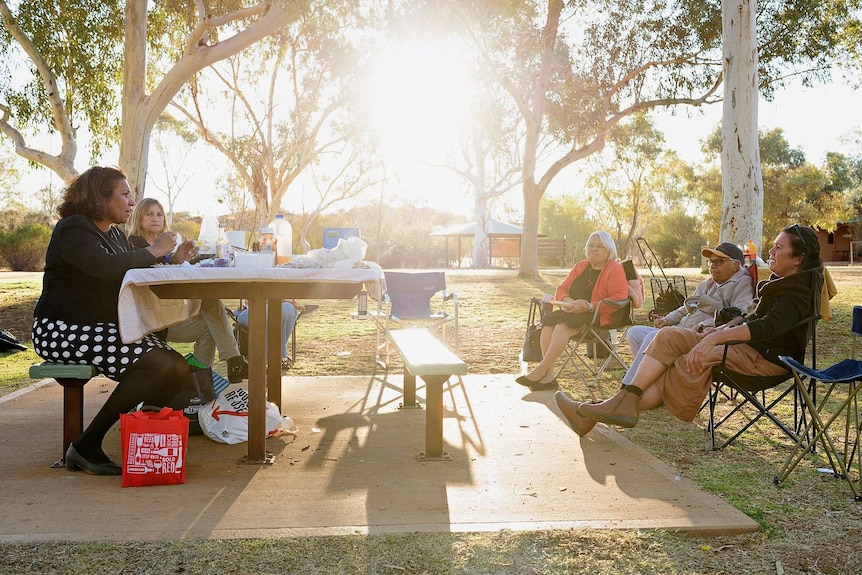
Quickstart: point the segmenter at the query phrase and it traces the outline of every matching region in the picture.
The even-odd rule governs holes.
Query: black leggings
[[[147,405],[163,406],[176,395],[189,376],[189,367],[182,355],[173,350],[161,349],[154,349],[144,355],[123,373],[116,387],[85,431],[74,443],[79,452],[86,458],[85,452],[101,451],[101,443],[110,429],[119,419],[120,414],[128,412],[142,402]]]

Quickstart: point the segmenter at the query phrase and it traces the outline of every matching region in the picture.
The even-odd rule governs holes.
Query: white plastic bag
[[[304,255],[295,256],[288,266],[296,268],[325,268],[348,269],[361,266],[367,250],[367,243],[359,237],[350,237],[346,239],[339,238],[337,245],[331,249],[319,248],[310,251]]]
[[[198,420],[204,435],[215,441],[228,444],[236,444],[248,441],[248,411],[249,395],[246,389],[238,387],[224,392],[213,401],[201,406],[198,412]],[[266,402],[266,416],[265,425],[267,438],[287,432],[295,433],[296,429],[291,419],[289,423],[290,427],[286,427],[284,421],[278,408],[274,403]]]
[[[203,215],[198,242],[199,253],[204,254],[215,254],[215,248],[219,235],[219,223],[217,218],[210,210]]]

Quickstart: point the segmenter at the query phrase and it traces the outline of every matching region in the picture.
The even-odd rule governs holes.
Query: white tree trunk
[[[490,258],[490,251],[489,238],[487,233],[488,217],[488,197],[476,189],[474,199],[474,241],[472,257],[472,267],[478,269],[484,269],[490,267],[491,263]]]
[[[146,42],[147,20],[146,2],[134,1],[126,2],[126,35],[122,122],[119,165],[125,171],[136,200],[143,197],[148,160],[150,133],[157,119],[185,83],[195,74],[207,66],[241,51],[296,19],[301,12],[307,9],[310,0],[297,0],[287,3],[271,3],[264,0],[255,5],[220,16],[202,14],[198,26],[189,34],[183,55],[161,79],[149,96],[145,91],[146,67]],[[208,31],[256,17],[255,21],[234,35],[210,45]]]
[[[756,40],[756,0],[722,0],[723,23],[724,89],[722,133],[722,178],[723,200],[720,227],[720,242],[729,242],[740,245],[748,239],[754,240],[760,251],[762,247],[763,187],[758,138],[758,56]]]

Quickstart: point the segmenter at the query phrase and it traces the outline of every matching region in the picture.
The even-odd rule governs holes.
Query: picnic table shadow
[[[333,492],[348,492],[365,491],[366,524],[370,534],[379,530],[391,532],[391,525],[407,523],[416,524],[437,531],[447,531],[450,521],[447,486],[472,483],[471,458],[485,453],[485,446],[462,379],[454,377],[444,384],[444,449],[451,457],[451,461],[420,461],[416,455],[424,448],[425,432],[424,386],[417,380],[417,397],[422,409],[399,409],[399,397],[386,397],[387,387],[400,395],[401,390],[392,378],[371,377],[362,399],[351,405],[347,411],[323,417],[315,422],[321,433],[315,451],[305,464],[308,469],[335,462],[327,489]],[[460,445],[451,444],[453,420],[457,422]]]

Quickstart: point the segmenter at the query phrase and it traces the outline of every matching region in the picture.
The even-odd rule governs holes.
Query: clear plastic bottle
[[[753,240],[749,239],[747,242],[748,251],[750,256],[752,266],[753,265],[757,265],[758,252],[757,247]]]
[[[277,257],[277,264],[283,264],[290,261],[292,253],[292,227],[283,214],[277,214],[274,219],[269,225],[272,229],[277,242],[277,247],[276,251]]]
[[[227,266],[230,264],[231,247],[226,234],[226,228],[222,227],[219,227],[219,232],[215,247],[215,253],[216,265]]]
[[[275,263],[275,259],[277,251],[277,241],[274,235],[273,228],[269,227],[264,227],[260,229],[260,237],[258,241],[259,251],[261,253],[270,253],[273,260],[273,266]]]
[[[749,249],[749,242],[743,242],[742,249],[744,261],[743,265],[747,268],[751,266],[752,258]]]

